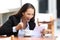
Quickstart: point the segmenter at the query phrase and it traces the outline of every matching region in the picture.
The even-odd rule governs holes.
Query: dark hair
[[[24,12],[26,12],[27,9],[30,8],[34,9],[34,16],[30,21],[35,21],[34,17],[35,18],[35,9],[33,5],[29,3],[25,3],[27,4],[24,4],[16,15],[17,16],[21,17],[20,18],[24,15],[21,14]]]

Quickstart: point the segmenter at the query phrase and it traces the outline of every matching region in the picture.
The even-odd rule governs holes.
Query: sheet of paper
[[[11,37],[6,37],[8,38],[0,38],[0,40],[11,40]]]

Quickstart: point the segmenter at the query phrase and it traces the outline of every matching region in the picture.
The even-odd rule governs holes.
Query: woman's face
[[[28,8],[26,12],[23,13],[23,18],[24,16],[25,20],[29,22],[30,20],[34,15],[34,9],[30,8]]]

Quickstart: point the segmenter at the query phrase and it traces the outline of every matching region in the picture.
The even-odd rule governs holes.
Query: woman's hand
[[[23,29],[23,22],[21,22],[16,26],[16,30]]]

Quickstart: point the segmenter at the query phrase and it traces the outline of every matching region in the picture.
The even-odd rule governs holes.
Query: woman
[[[25,3],[27,4],[24,4],[17,14],[15,15],[10,16],[8,20],[4,23],[0,29],[0,35],[7,35],[8,36],[13,35],[17,36],[19,33],[19,31],[22,35],[21,30],[27,29],[30,30],[34,30],[35,26],[35,21],[34,23],[35,19],[34,20],[35,16],[35,9],[33,5],[29,3]]]

